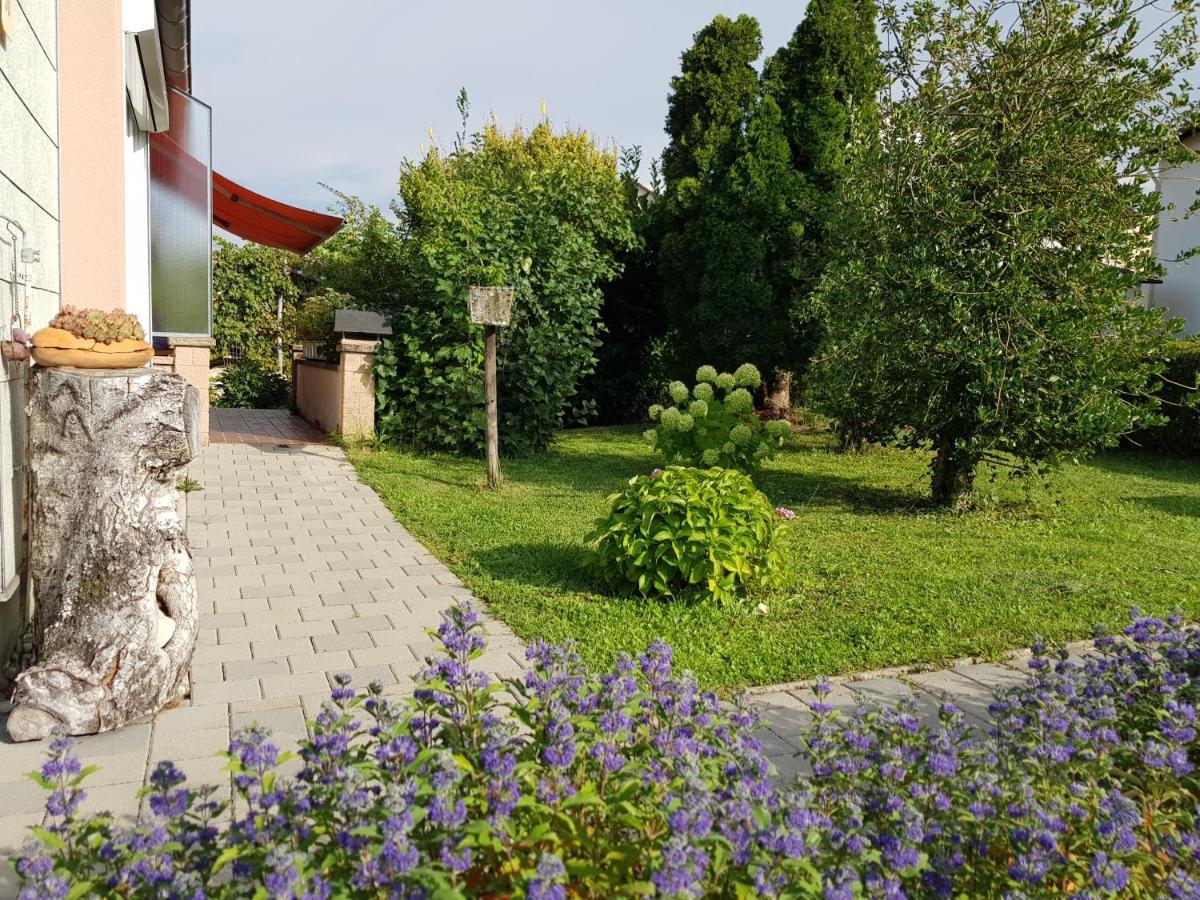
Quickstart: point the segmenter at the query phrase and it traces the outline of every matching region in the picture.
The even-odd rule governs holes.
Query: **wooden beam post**
[[[498,327],[510,324],[513,288],[509,286],[492,287],[473,285],[469,287],[468,304],[471,323],[484,326],[485,346],[485,396],[487,481],[489,489],[498,490],[501,484],[499,452],[497,363],[498,345]]]
[[[497,366],[497,326],[489,323],[485,328],[485,370],[486,448],[487,480],[489,489],[496,490],[501,486],[501,475],[499,455]]]

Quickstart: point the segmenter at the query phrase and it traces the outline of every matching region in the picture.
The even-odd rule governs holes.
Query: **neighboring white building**
[[[1174,166],[1163,169],[1159,175],[1159,186],[1166,209],[1161,213],[1156,236],[1156,250],[1158,258],[1167,269],[1161,283],[1149,286],[1148,301],[1152,307],[1163,308],[1167,315],[1182,317],[1185,321],[1184,334],[1200,334],[1200,255],[1180,262],[1179,257],[1200,245],[1200,212],[1187,218],[1186,213],[1195,200],[1200,183],[1200,126],[1181,136],[1181,140],[1196,154],[1192,162],[1184,166]]]

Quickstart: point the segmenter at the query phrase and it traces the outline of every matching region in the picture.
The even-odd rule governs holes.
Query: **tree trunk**
[[[791,420],[793,416],[792,397],[793,372],[788,371],[776,371],[766,385],[764,401],[765,407],[771,414],[773,418],[781,418]]]
[[[978,460],[976,456],[958,449],[954,438],[939,438],[935,443],[935,457],[931,465],[932,495],[936,504],[956,507],[962,505],[971,492]]]
[[[34,376],[30,405],[33,537],[29,569],[36,600],[34,631],[38,662],[19,676],[7,728],[13,741],[43,739],[56,727],[74,735],[109,730],[159,710],[181,696],[195,643],[198,620],[195,579],[185,533],[176,508],[176,480],[180,471],[200,450],[197,393],[179,376],[149,369],[99,371],[40,367]]]

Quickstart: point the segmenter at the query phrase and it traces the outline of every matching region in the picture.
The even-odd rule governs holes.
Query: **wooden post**
[[[496,491],[501,485],[501,476],[499,455],[497,365],[497,325],[487,324],[485,329],[486,455],[488,488]]]
[[[497,364],[498,327],[510,323],[513,287],[469,286],[468,306],[471,322],[484,325],[485,347],[485,372],[486,459],[488,488],[492,490],[500,489],[501,481],[499,454]]]

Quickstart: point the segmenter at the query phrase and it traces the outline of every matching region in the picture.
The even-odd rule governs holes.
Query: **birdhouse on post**
[[[470,286],[468,302],[472,324],[483,324],[485,335],[485,393],[487,478],[489,489],[496,490],[501,483],[498,442],[497,333],[497,328],[510,324],[513,290],[511,286],[496,287]]]

